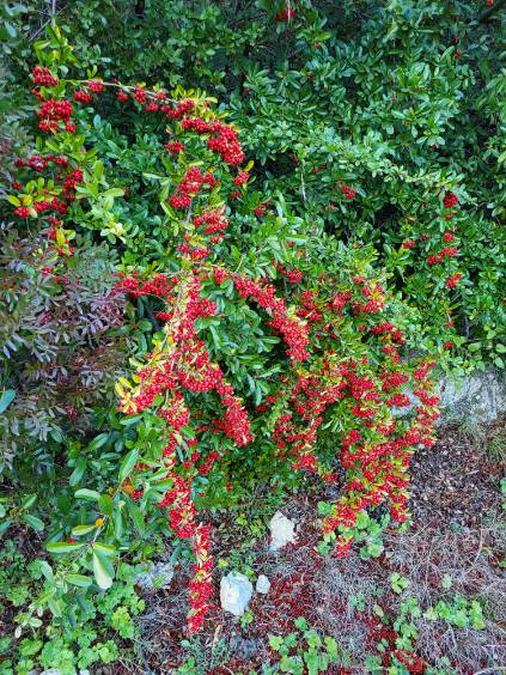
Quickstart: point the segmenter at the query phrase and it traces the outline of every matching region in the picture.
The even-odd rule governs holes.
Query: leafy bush
[[[326,540],[336,540],[338,555],[346,555],[367,509],[387,505],[394,520],[406,520],[409,461],[415,445],[432,442],[431,429],[437,404],[428,375],[434,363],[407,357],[405,332],[410,328],[400,302],[390,298],[374,275],[367,252],[346,248],[323,234],[317,241],[308,239],[302,220],[284,216],[281,197],[277,215],[268,213],[256,193],[246,196],[252,163],[247,164],[235,128],[224,122],[204,96],[186,94],[173,100],[166,91],[103,81],[61,79],[75,59],[60,31],[54,28],[48,41],[36,45],[40,63],[32,71],[38,106],[39,153],[16,163],[39,173],[37,180],[15,180],[8,198],[14,216],[29,228],[33,220],[46,237],[39,274],[61,284],[63,269],[73,260],[80,240],[89,246],[94,236],[118,243],[123,252],[120,277],[111,294],[125,293],[146,303],[156,329],[147,355],[132,362],[137,371],[132,381],[121,376],[116,386],[126,433],[100,435],[88,447],[89,452],[116,441],[114,448],[128,450],[121,461],[116,484],[82,482],[86,469],[85,458],[78,457],[70,480],[83,504],[72,529],[72,540],[54,541],[62,536],[53,526],[48,550],[55,554],[72,554],[61,563],[68,584],[77,574],[85,588],[94,583],[84,572],[93,570],[99,588],[110,588],[118,550],[136,550],[132,528],[144,534],[146,519],[183,540],[189,540],[196,558],[195,577],[190,589],[189,631],[201,628],[211,593],[210,527],[197,519],[197,508],[227,505],[256,481],[291,482],[295,470],[319,475],[328,482],[337,482],[335,435],[342,437],[341,465],[345,471],[342,498],[325,513]],[[147,118],[151,133],[133,141],[144,172],[128,185],[127,207],[118,203],[126,189],[108,184],[108,172],[114,176],[114,150],[130,140],[92,115],[91,103],[112,89],[119,105]],[[122,225],[150,199],[155,183],[161,210],[156,215],[156,246],[149,238],[149,223]],[[117,139],[103,160],[95,143],[98,129]],[[165,120],[170,141],[157,140],[154,132]],[[417,405],[402,391],[410,382]],[[408,415],[395,417],[395,408],[406,408]],[[128,153],[115,185],[128,165]],[[78,318],[85,314],[80,296]],[[113,326],[121,315],[112,311]],[[65,295],[65,310],[73,306]],[[399,327],[389,319],[400,316]],[[167,509],[168,523],[160,516]]]
[[[419,337],[431,348],[438,347],[440,363],[450,357],[452,370],[482,368],[492,362],[502,369],[506,320],[501,275],[504,264],[504,149],[504,78],[498,57],[505,16],[499,10],[481,17],[480,2],[424,3],[407,0],[344,2],[339,5],[322,1],[240,3],[240,9],[228,2],[192,3],[176,1],[143,3],[140,13],[133,2],[109,3],[76,3],[69,20],[87,56],[104,66],[107,74],[201,87],[228,100],[232,120],[243,130],[246,153],[255,161],[254,176],[266,199],[282,191],[292,211],[346,242],[373,242],[394,286],[418,312]],[[446,192],[457,194],[459,210],[441,208]],[[455,256],[430,264],[428,260],[446,248],[456,248]],[[349,185],[357,194],[350,200],[341,190]],[[443,347],[454,342],[448,355]],[[444,286],[449,279],[456,285]]]

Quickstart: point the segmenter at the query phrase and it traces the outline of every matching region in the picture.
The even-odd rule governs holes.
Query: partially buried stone
[[[257,592],[262,594],[266,594],[269,592],[271,584],[270,583],[269,579],[265,575],[261,574],[258,578],[256,584],[256,590]]]
[[[276,551],[282,548],[296,539],[295,532],[295,523],[288,518],[282,513],[282,512],[277,511],[272,518],[270,522],[271,542],[270,547],[272,551]]]
[[[253,590],[253,585],[246,576],[241,573],[233,571],[221,579],[220,586],[220,600],[223,610],[229,612],[238,617],[244,613],[252,596]]]

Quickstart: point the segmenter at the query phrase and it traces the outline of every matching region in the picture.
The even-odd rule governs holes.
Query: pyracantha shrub
[[[141,517],[154,511],[163,515],[163,531],[190,545],[194,555],[194,578],[190,586],[189,632],[200,630],[213,595],[211,533],[205,514],[206,505],[231,503],[245,481],[272,481],[297,474],[340,484],[340,496],[326,511],[321,529],[339,557],[348,553],[364,512],[384,508],[399,523],[408,517],[409,462],[418,444],[430,445],[438,401],[429,378],[434,361],[414,354],[406,343],[410,324],[403,316],[404,306],[387,292],[385,282],[373,274],[369,249],[347,249],[324,238],[312,241],[296,231],[301,224],[283,217],[282,199],[277,217],[267,199],[247,199],[252,168],[241,146],[238,132],[204,96],[97,79],[71,80],[49,44],[38,47],[40,63],[31,75],[38,103],[37,128],[43,135],[36,164],[42,178],[27,190],[16,182],[9,195],[13,218],[40,226],[59,261],[74,256],[75,232],[92,232],[124,242],[124,255],[114,292],[149,307],[155,331],[147,354],[131,360],[132,376],[119,378],[116,388],[124,424],[132,430],[116,484],[103,495],[86,488],[77,495],[93,503],[93,521],[75,527],[70,541],[50,544],[51,552],[76,554],[103,589],[112,584],[114,547],[121,543],[120,508]],[[151,150],[156,153],[158,170],[143,177],[143,182],[103,190],[104,176],[115,168],[96,162],[92,118],[105,96],[127,116],[139,116],[160,133]],[[152,182],[158,183],[159,230],[165,230],[166,247],[147,257],[135,260],[135,238],[119,220],[117,198],[125,195],[132,207]],[[357,197],[354,187],[342,186],[345,199]],[[52,37],[64,55],[58,32]],[[35,159],[22,158],[20,169]]]

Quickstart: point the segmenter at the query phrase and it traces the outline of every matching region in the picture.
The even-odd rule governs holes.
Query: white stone
[[[272,518],[270,522],[271,542],[270,549],[275,552],[288,544],[295,541],[296,537],[295,532],[295,523],[288,518],[282,513],[282,512],[277,511]]]
[[[256,584],[256,590],[257,592],[262,594],[266,594],[269,592],[271,584],[270,583],[269,579],[265,575],[261,574],[257,579]]]
[[[229,612],[238,617],[244,613],[253,594],[253,585],[246,576],[238,572],[232,571],[220,580],[220,601],[223,610]]]

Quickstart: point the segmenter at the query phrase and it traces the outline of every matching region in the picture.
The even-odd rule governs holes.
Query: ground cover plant
[[[0,529],[2,541],[0,672],[21,673],[56,667],[61,672],[238,672],[467,672],[501,665],[503,634],[500,595],[502,545],[498,532],[502,431],[491,429],[490,459],[471,441],[464,464],[492,477],[468,486],[470,497],[441,511],[441,524],[423,529],[428,504],[442,509],[438,471],[449,462],[432,455],[440,403],[434,383],[442,369],[457,376],[474,369],[503,369],[505,314],[501,268],[504,258],[503,110],[496,100],[505,86],[493,48],[503,23],[500,5],[348,2],[337,15],[331,3],[192,3],[142,2],[53,4],[48,15],[34,3],[4,8],[2,166],[2,360],[0,400]],[[229,568],[254,578],[265,568],[274,579],[264,603],[257,595],[238,623],[222,618],[216,584]],[[296,547],[273,559],[263,545],[267,521],[278,508],[303,511]],[[449,513],[469,515],[482,496],[486,512],[457,527],[468,544],[455,560],[431,558],[432,548],[457,549],[442,524]],[[485,514],[488,521],[475,551],[476,528]],[[410,509],[411,469],[415,470],[415,496]],[[148,570],[171,569],[168,581]],[[435,569],[416,567],[417,554]],[[169,636],[163,650],[154,630]],[[438,448],[446,452],[444,426]],[[163,23],[175,17],[176,31]]]

